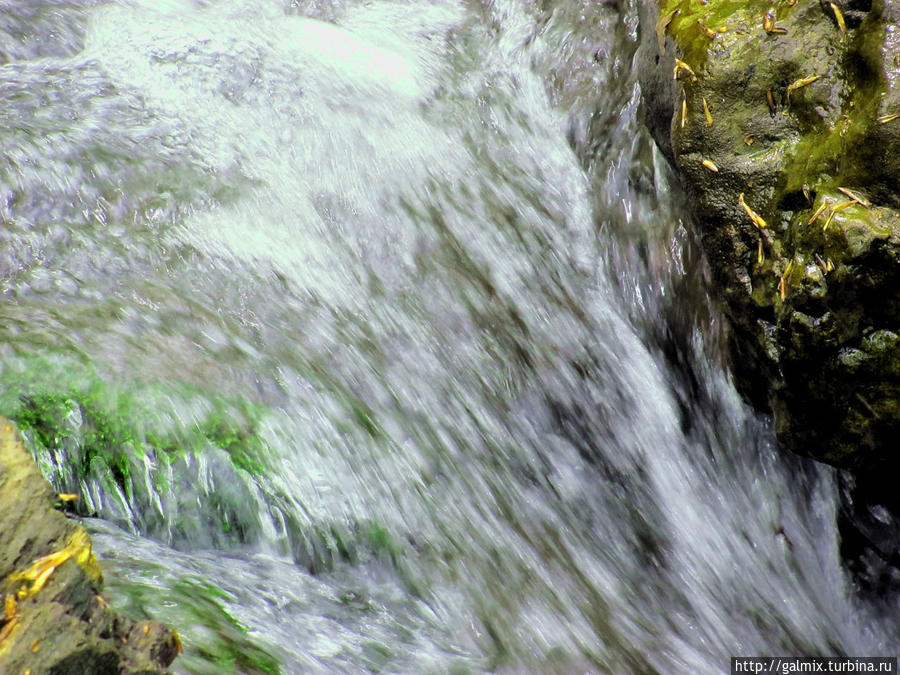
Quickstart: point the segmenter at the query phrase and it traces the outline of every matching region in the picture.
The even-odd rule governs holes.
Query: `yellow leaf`
[[[692,68],[687,64],[679,59],[675,59],[675,65],[673,71],[673,76],[677,79],[680,72],[682,71],[686,73],[690,76],[692,81],[696,81],[697,78]]]
[[[816,75],[796,80],[789,85],[788,86],[786,92],[786,101],[789,106],[790,103],[790,96],[793,91],[809,85],[818,80],[821,76]]]
[[[18,617],[15,617],[5,623],[5,624],[0,631],[0,642],[3,642],[15,629],[18,624]]]
[[[807,224],[811,224],[821,215],[823,211],[827,208],[828,204],[827,202],[823,201],[819,208],[817,209],[807,222]]]
[[[171,631],[172,636],[175,643],[177,654],[184,654],[184,649],[183,644],[177,631],[173,628]]]
[[[851,189],[842,187],[836,188],[841,192],[847,196],[852,200],[857,202],[863,206],[870,209],[872,205],[871,202],[860,193]]]
[[[841,40],[843,40],[846,36],[846,24],[842,13],[840,9],[834,2],[830,2],[829,4],[832,10],[842,35]]]
[[[707,102],[705,98],[703,98],[702,101],[707,126],[713,126],[713,118],[709,109]]]
[[[790,273],[793,267],[793,259],[788,262],[788,263],[780,279],[778,288],[780,297],[783,302],[786,296],[787,280]]]
[[[767,225],[766,221],[748,205],[746,203],[744,199],[744,193],[740,193],[738,201],[753,223],[760,229],[765,229]]]
[[[827,229],[834,216],[838,211],[842,211],[850,206],[858,203],[855,199],[853,200],[846,201],[834,206],[823,228],[823,232]]]
[[[18,608],[16,599],[14,594],[7,594],[5,597],[5,611],[4,615],[7,622],[16,616]]]
[[[701,30],[708,38],[712,39],[716,37],[717,32],[711,28],[707,26],[698,20],[697,23]]]
[[[34,561],[26,570],[10,575],[10,579],[14,581],[32,581],[30,588],[20,588],[18,592],[19,597],[26,598],[40,591],[44,586],[57,567],[70,558],[74,558],[79,565],[85,566],[91,561],[91,548],[88,533],[82,528],[78,528],[68,539],[65,547],[59,551],[43,556]]]

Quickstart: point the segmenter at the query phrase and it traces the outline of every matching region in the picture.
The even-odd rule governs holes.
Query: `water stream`
[[[720,315],[707,295],[702,264],[675,181],[640,124],[640,95],[632,62],[640,32],[634,3],[386,0],[0,0],[0,411],[18,420],[42,468],[60,491],[75,492],[106,572],[110,601],[133,615],[176,624],[187,647],[175,672],[723,672],[733,655],[895,655],[900,647],[900,621],[857,597],[838,556],[834,472],[778,451],[769,422],[740,401],[724,364]]]

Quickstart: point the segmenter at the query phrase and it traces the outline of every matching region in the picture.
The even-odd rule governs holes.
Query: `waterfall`
[[[779,450],[768,418],[751,410],[734,391],[722,349],[722,317],[711,299],[682,193],[639,121],[640,93],[631,63],[640,29],[633,3],[382,0],[23,0],[5,7],[0,18],[0,293],[0,412],[16,420],[40,466],[59,491],[74,492],[106,574],[111,603],[126,612],[173,623],[186,643],[175,672],[722,672],[737,655],[893,655],[900,645],[900,622],[857,595],[838,554],[836,472]]]

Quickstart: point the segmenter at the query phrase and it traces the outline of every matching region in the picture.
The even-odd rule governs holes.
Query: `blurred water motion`
[[[291,2],[251,0],[79,2],[29,0],[3,4],[0,16],[0,181],[3,405],[40,421],[27,435],[42,466],[62,490],[81,490],[116,605],[177,624],[188,651],[175,665],[184,672],[486,671],[721,672],[735,654],[896,654],[899,626],[854,598],[837,554],[833,473],[777,452],[770,427],[740,402],[721,364],[719,316],[706,299],[701,262],[689,234],[680,195],[638,120],[639,94],[630,62],[639,36],[634,5],[585,2]],[[114,451],[96,440],[101,426],[121,440]]]

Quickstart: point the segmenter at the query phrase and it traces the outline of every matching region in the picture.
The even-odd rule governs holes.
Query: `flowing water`
[[[134,616],[172,621],[187,645],[176,672],[723,672],[731,655],[897,654],[898,618],[857,597],[838,557],[835,474],[777,451],[769,423],[741,403],[724,365],[719,314],[705,293],[703,268],[670,173],[643,130],[633,59],[640,31],[631,1],[417,0],[0,0],[0,363],[2,411],[17,420],[41,466],[59,491],[75,492],[105,569],[110,601]]]

